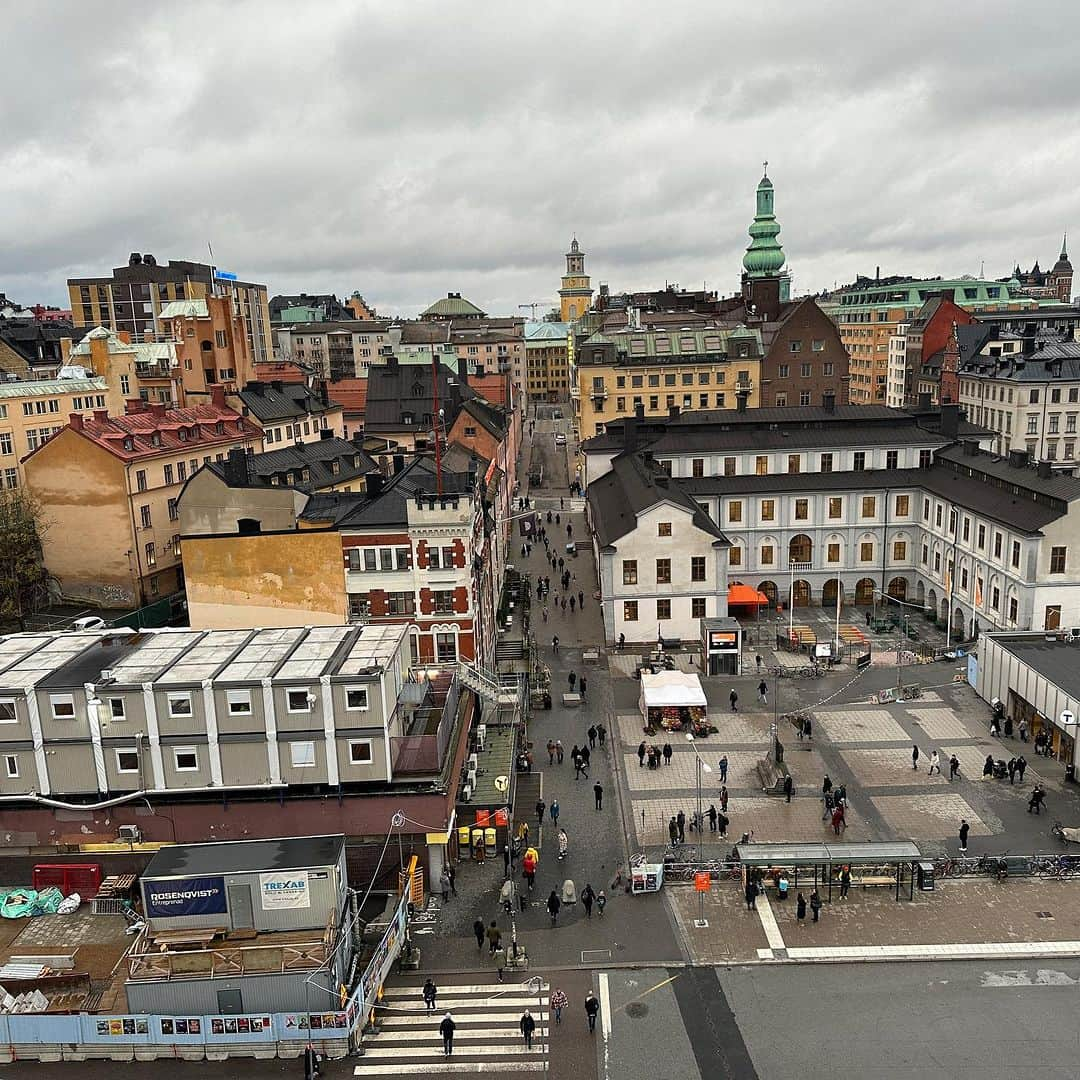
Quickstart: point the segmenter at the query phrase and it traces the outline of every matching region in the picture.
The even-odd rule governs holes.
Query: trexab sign
[[[295,871],[287,873],[268,873],[260,874],[261,907],[265,910],[310,908],[309,880],[307,871]]]

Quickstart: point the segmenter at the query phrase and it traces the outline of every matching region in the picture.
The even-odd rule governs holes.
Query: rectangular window
[[[18,758],[16,754],[5,755],[5,769],[7,778],[19,778]]]
[[[755,469],[757,475],[768,475],[768,457],[764,455],[757,455]]]
[[[435,570],[441,569],[440,558],[440,549],[435,547],[429,547],[428,552],[428,569]],[[374,552],[372,552],[372,564],[371,569],[375,569],[375,561]]]
[[[696,597],[691,599],[691,614],[692,618],[702,618],[706,617],[706,598],[702,597]]]
[[[119,749],[115,751],[115,757],[118,773],[124,774],[139,773],[139,755],[137,750],[131,749],[127,749],[121,750]]]
[[[191,695],[188,693],[170,693],[167,698],[168,708],[168,715],[172,718],[186,718],[193,716],[193,709]]]
[[[623,609],[623,618],[625,622],[636,622],[638,619],[638,601],[625,601]]]
[[[164,482],[166,486],[174,484],[174,467],[171,463],[164,466]]]
[[[368,692],[367,688],[351,688],[346,690],[346,709],[350,711],[367,711],[369,707]]]
[[[622,576],[624,585],[636,585],[638,582],[637,569],[637,560],[623,560],[622,567]]]
[[[876,496],[864,496],[862,499],[862,512],[861,516],[864,518],[872,518],[876,516]]]
[[[13,454],[13,438],[10,432],[0,433],[0,454],[7,455]]]
[[[351,765],[369,765],[373,763],[373,755],[372,742],[369,740],[351,740],[349,743],[349,760]]]
[[[893,557],[895,561],[904,561],[906,558],[906,541],[894,541],[893,550]]]
[[[787,379],[790,373],[790,369],[788,364],[778,364],[778,378],[783,379]]]
[[[17,717],[15,699],[13,698],[0,699],[0,724],[12,724],[17,723]]]
[[[1060,574],[1065,572],[1066,568],[1066,547],[1062,546],[1055,546],[1051,548],[1050,573]]]
[[[833,470],[833,453],[822,453],[820,459],[820,471],[823,473],[831,473]]]
[[[827,544],[827,561],[831,563],[839,562],[840,558],[840,544],[835,542]]]
[[[156,551],[155,544],[152,542],[145,545],[144,553],[147,567],[152,567],[156,565]]]
[[[909,515],[909,495],[896,495],[894,504],[895,510],[895,516],[900,517]]]
[[[660,522],[658,525],[658,536],[663,537],[670,537],[672,534],[672,522]]]
[[[1019,568],[1020,564],[1021,549],[1021,545],[1019,541],[1013,540],[1011,547],[1011,565],[1015,568]]]
[[[737,463],[735,457],[724,457],[724,476],[735,476]]]
[[[865,452],[859,451],[853,454],[853,471],[865,471]]]
[[[773,521],[775,518],[775,500],[771,499],[763,499],[761,503],[760,517],[762,521]]]
[[[656,580],[658,584],[671,584],[671,562],[670,558],[665,558],[656,560]]]
[[[136,474],[137,490],[141,492],[147,490],[147,474],[145,470],[138,470]]]
[[[231,690],[227,692],[227,701],[228,711],[230,715],[251,715],[252,711],[251,693],[247,690]]]
[[[829,519],[840,519],[842,515],[843,502],[841,497],[830,497],[828,501],[828,515]]]
[[[864,542],[860,544],[860,560],[863,562],[869,562],[873,561],[873,550],[874,546],[872,542]]]
[[[977,532],[977,547],[981,549],[985,548],[986,533],[986,529],[985,525],[979,524]]]
[[[735,500],[729,503],[728,510],[728,516],[729,522],[742,522],[742,504],[740,500]]]
[[[993,557],[1000,559],[1002,555],[1003,537],[1001,533],[994,532]]]
[[[142,528],[147,529],[151,527],[151,509],[149,505],[144,505],[140,507],[140,516]]]
[[[808,499],[796,499],[795,504],[795,511],[794,516],[796,520],[808,520]]]
[[[69,694],[55,694],[50,696],[51,711],[53,719],[71,719],[75,717],[74,696]]]
[[[1018,616],[1018,601],[1016,597],[1009,598],[1009,606],[1008,617],[1010,621],[1015,622]]]
[[[941,504],[937,504],[935,511],[935,525],[937,528],[941,528],[943,519],[943,508]]]
[[[308,690],[304,689],[289,689],[287,692],[287,709],[289,713],[311,713],[311,702]]]
[[[692,460],[692,477],[696,478],[700,478],[704,476],[704,459],[698,458]]]
[[[451,632],[440,632],[435,635],[436,651],[436,658],[438,663],[455,663],[458,657],[457,644],[457,636]]]
[[[741,566],[741,548],[737,547],[731,547],[729,550],[729,566]]]
[[[178,504],[176,498],[170,498],[168,501],[168,514],[170,522],[178,520]]]
[[[802,391],[799,396],[800,400],[799,402],[800,406],[807,406],[811,405],[811,395],[810,391]]]
[[[801,456],[798,454],[793,454],[788,456],[788,474],[798,474],[801,470]]]
[[[314,741],[295,741],[290,743],[290,758],[293,768],[312,768],[316,766],[315,745]]]
[[[191,772],[198,771],[199,766],[198,761],[197,747],[174,747],[174,764],[177,772]]]
[[[671,616],[671,603],[670,599],[658,599],[656,602],[656,616],[659,621],[663,621],[670,620]]]
[[[801,377],[806,378],[811,377],[812,371],[812,365],[809,363],[804,363],[800,365],[800,371]]]
[[[706,578],[706,561],[705,557],[691,557],[691,580],[695,582],[703,582]]]
[[[761,548],[760,563],[764,566],[772,566],[774,562],[774,549],[772,545],[765,544]]]
[[[433,609],[435,614],[445,615],[454,613],[454,594],[452,590],[438,590],[433,592]]]

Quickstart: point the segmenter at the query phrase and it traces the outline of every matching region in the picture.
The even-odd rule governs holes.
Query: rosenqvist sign
[[[223,877],[209,877],[146,882],[144,886],[146,913],[149,917],[169,917],[225,914],[227,910],[225,883]]]
[[[264,910],[293,909],[310,908],[309,880],[307,871],[294,871],[286,873],[268,873],[260,874],[260,885],[261,905]]]

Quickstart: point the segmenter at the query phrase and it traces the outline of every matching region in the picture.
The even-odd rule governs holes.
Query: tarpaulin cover
[[[656,708],[668,706],[690,707],[694,706],[707,707],[707,700],[697,675],[673,671],[665,671],[657,674],[641,673],[641,700],[644,708]]]

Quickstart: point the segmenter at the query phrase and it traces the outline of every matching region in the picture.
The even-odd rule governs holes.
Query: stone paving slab
[[[921,785],[935,786],[949,782],[935,772],[931,777],[927,771],[929,764],[929,753],[923,752],[919,760],[919,770],[912,769],[911,748],[906,746],[897,748],[847,749],[841,751],[841,756],[861,786],[868,788]],[[941,758],[942,770],[947,774],[947,755]]]
[[[693,789],[696,793],[697,777],[696,755],[690,747],[682,747],[672,756],[671,764],[655,769],[641,768],[636,754],[625,754],[623,760],[628,785],[632,792],[676,789],[682,791]],[[742,788],[761,788],[755,769],[762,752],[727,752],[728,764],[727,785],[729,789]],[[714,755],[702,751],[702,756],[712,771],[701,775],[703,790],[711,793],[714,798],[721,784],[717,762],[725,750],[716,746]]]
[[[930,740],[937,741],[948,739],[952,740],[977,738],[978,736],[971,731],[969,725],[965,723],[948,707],[943,706],[939,708],[909,710],[909,715],[914,718]]]
[[[907,732],[885,709],[857,707],[815,713],[819,729],[823,731],[833,743],[885,743],[906,742],[908,738]]]
[[[919,839],[945,839],[957,836],[961,820],[967,818],[972,835],[990,835],[992,830],[987,827],[968,801],[960,794],[953,792],[942,792],[914,798],[909,795],[873,796],[871,801],[887,823],[895,836]]]
[[[664,887],[668,902],[681,934],[695,962],[716,965],[755,962],[759,949],[768,948],[768,940],[756,911],[747,911],[741,885],[737,882],[713,882],[711,891],[700,900],[692,885]],[[695,928],[694,923],[702,907],[709,926],[704,929]]]

